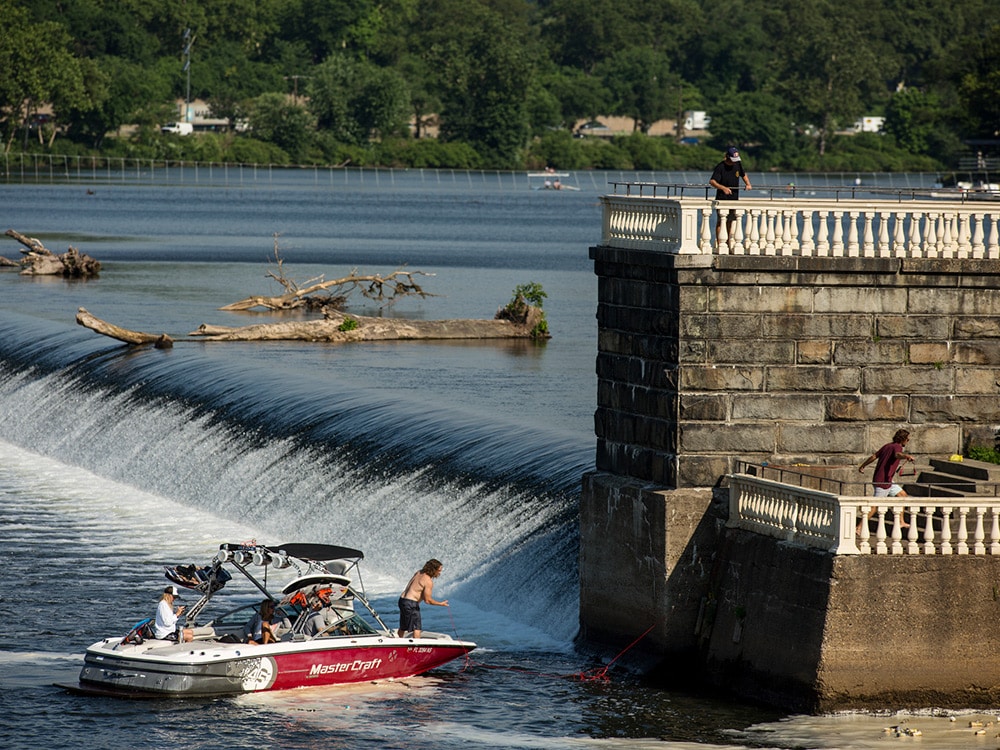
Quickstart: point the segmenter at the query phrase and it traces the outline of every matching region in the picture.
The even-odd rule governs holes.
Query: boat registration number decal
[[[313,664],[309,672],[309,677],[314,677],[329,674],[358,671],[363,671],[378,668],[382,662],[382,658],[378,658],[371,660],[356,660],[352,662],[337,664]]]

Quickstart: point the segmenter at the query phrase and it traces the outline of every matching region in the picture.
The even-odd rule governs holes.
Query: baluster
[[[966,213],[960,213],[957,218],[958,231],[957,246],[957,253],[959,258],[966,258],[970,257],[972,247],[970,225],[970,214]]]
[[[858,239],[858,222],[859,212],[850,210],[847,214],[848,218],[847,257],[858,257],[860,247]]]
[[[942,555],[951,555],[953,551],[951,543],[952,534],[951,527],[951,516],[953,509],[949,507],[942,507],[942,526],[940,550]]]
[[[991,515],[992,519],[990,538],[990,555],[1000,555],[1000,508],[993,507]]]
[[[814,235],[813,228],[813,212],[807,209],[801,209],[802,223],[802,229],[800,249],[803,256],[810,256],[814,254],[816,246],[813,240]]]
[[[863,240],[862,249],[862,253],[864,257],[874,257],[874,250],[875,248],[872,221],[873,223],[873,216],[871,211],[864,211],[862,215],[864,222],[864,226],[862,236]]]
[[[923,552],[926,556],[935,554],[933,521],[934,520],[935,506],[928,506],[923,508],[925,516],[925,525],[923,531],[923,537],[924,541],[923,548]]]
[[[1000,214],[991,214],[988,220],[987,228],[989,237],[986,243],[987,258],[996,258],[1000,252]],[[984,215],[984,221],[986,220]]]
[[[749,247],[751,255],[760,255],[760,238],[759,223],[761,210],[756,208],[751,210],[750,215],[750,243]]]
[[[760,496],[758,506],[757,508],[758,518],[762,523],[769,518],[773,512],[774,504],[774,499],[771,497],[762,493]]]
[[[959,514],[957,534],[957,554],[962,555],[967,555],[969,551],[967,541],[968,537],[967,518],[969,510],[968,506],[962,506],[958,508]]]
[[[926,253],[922,250],[921,241],[920,224],[922,220],[927,222],[926,214],[922,217],[915,213],[911,219],[907,255],[910,257],[926,257]]]
[[[759,490],[754,487],[747,487],[741,499],[742,503],[741,511],[743,520],[752,520],[756,518],[759,499]]]
[[[914,555],[919,554],[919,546],[917,542],[919,535],[919,506],[911,506],[906,509],[909,513],[909,527],[907,530],[907,554]],[[905,519],[901,517],[900,522],[902,523]]]
[[[883,214],[881,212],[878,217],[879,220],[878,241],[876,256],[880,257],[888,257],[890,253],[889,230],[889,224],[892,214],[888,211]]]
[[[895,218],[892,253],[896,257],[904,257],[907,255],[905,234],[904,229],[906,215],[905,212],[897,212]],[[917,218],[914,216],[913,224],[917,223]]]
[[[734,234],[730,248],[730,254],[735,253],[741,255],[746,253],[744,234],[744,225],[747,215],[746,209],[737,209],[737,219],[734,226]]]
[[[976,518],[976,524],[974,534],[974,555],[985,555],[986,548],[984,542],[985,537],[984,524],[984,518],[986,511],[985,506],[977,506],[975,510]]]
[[[935,212],[928,212],[927,217],[925,251],[924,257],[938,257],[936,226],[939,214]]]
[[[787,520],[786,527],[787,531],[786,538],[790,541],[794,539],[802,525],[803,521],[803,509],[797,501],[793,493],[790,491],[786,497],[786,504],[787,508],[786,513]]]
[[[828,257],[832,255],[832,249],[829,238],[829,221],[830,213],[826,211],[819,211],[819,223],[817,243],[817,256],[821,256]]]
[[[788,213],[783,210],[777,212],[775,217],[774,240],[774,248],[777,255],[792,255],[791,241],[792,237],[788,229]]]
[[[831,255],[834,257],[843,257],[844,253],[843,230],[843,211],[832,211],[833,219],[833,235],[831,245]]]
[[[985,245],[984,242],[984,233],[985,215],[977,213],[969,218],[973,223],[973,227],[971,239],[971,253],[973,258],[980,259],[984,258]]]
[[[903,522],[903,506],[892,506],[893,517],[893,521],[891,537],[892,541],[892,550],[891,554],[896,555],[901,555],[903,551],[902,540],[902,533],[901,525]]]
[[[710,207],[701,209],[701,240],[698,244],[698,250],[707,255],[712,255],[712,209]]]
[[[873,506],[868,505],[864,505],[860,507],[861,517],[858,528],[861,530],[859,534],[860,542],[858,546],[862,554],[871,554],[871,532],[869,527],[868,518]]]
[[[876,543],[876,553],[880,555],[887,554],[888,548],[886,544],[887,534],[886,532],[885,517],[887,510],[887,506],[878,506],[877,512]]]
[[[766,218],[765,223],[765,251],[763,254],[771,256],[775,255],[775,211],[771,209],[767,209],[764,213]]]
[[[955,233],[953,230],[955,215],[951,213],[945,213],[942,220],[943,228],[941,257],[952,258],[956,257],[956,242]]]
[[[794,255],[801,254],[799,243],[799,216],[797,212],[793,210],[784,211],[786,216],[785,229],[785,246],[788,250],[787,255]]]

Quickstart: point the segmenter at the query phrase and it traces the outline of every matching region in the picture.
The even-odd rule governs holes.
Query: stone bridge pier
[[[912,512],[931,539],[900,554],[849,551],[852,545],[802,545],[802,532],[769,534],[732,518],[729,485],[744,463],[788,466],[855,486],[834,495],[853,496],[852,514],[866,493],[856,466],[904,427],[912,432],[908,450],[925,457],[959,454],[974,445],[993,446],[1000,420],[1000,262],[997,245],[1000,204],[851,201],[821,207],[806,200],[742,201],[734,241],[714,249],[713,203],[702,199],[605,196],[603,240],[589,251],[599,280],[596,435],[596,470],[584,476],[581,506],[581,637],[621,646],[653,628],[640,644],[661,676],[703,674],[706,683],[795,710],[906,706],[996,706],[1000,694],[1000,545],[979,554],[939,554],[940,502]],[[990,524],[991,505],[979,515]]]

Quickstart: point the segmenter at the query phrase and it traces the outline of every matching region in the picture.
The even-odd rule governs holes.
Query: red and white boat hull
[[[230,644],[213,642],[177,644],[164,641],[149,641],[138,646],[123,646],[115,640],[101,641],[88,648],[80,679],[81,689],[146,696],[152,694],[182,696],[234,694],[317,686],[340,685],[406,678],[422,673],[465,655],[475,648],[475,644],[440,636],[418,639],[392,638],[381,635],[264,645]]]

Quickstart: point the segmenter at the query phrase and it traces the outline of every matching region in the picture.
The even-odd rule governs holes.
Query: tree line
[[[156,0],[0,0],[0,128],[5,150],[31,150],[212,161],[514,169],[549,165],[565,169],[703,169],[718,160],[721,148],[737,144],[756,168],[844,171],[934,170],[957,166],[961,154],[996,151],[1000,135],[1000,5],[994,0],[543,0],[205,0],[199,3]],[[162,134],[158,126],[177,118],[176,99],[205,99],[214,117],[241,123],[239,130],[186,137]],[[685,110],[704,110],[711,116],[710,137],[692,146],[681,131],[657,138],[647,134],[656,121],[681,117]],[[612,138],[575,137],[575,124],[604,116],[629,117],[634,132]],[[843,132],[865,114],[885,117],[882,132],[847,136]]]

